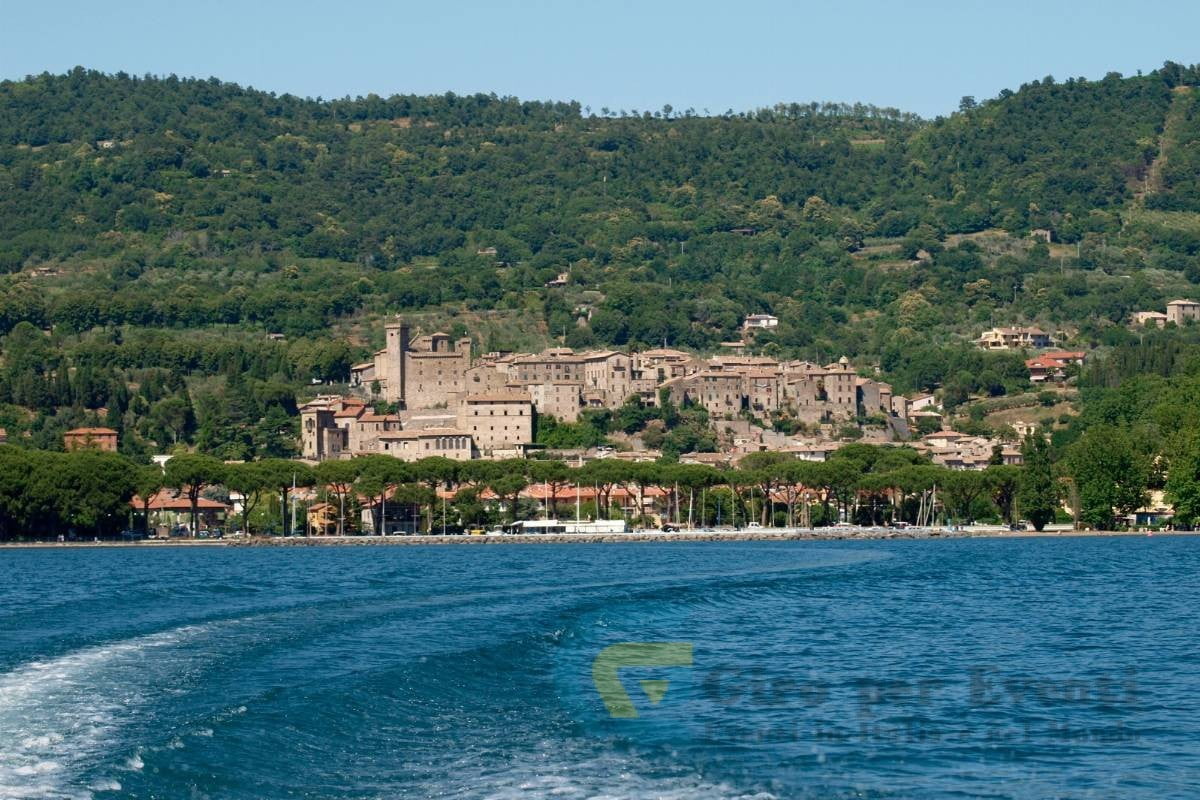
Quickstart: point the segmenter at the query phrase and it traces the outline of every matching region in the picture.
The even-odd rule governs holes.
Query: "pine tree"
[[[1054,477],[1049,452],[1049,446],[1044,437],[1037,434],[1032,434],[1026,438],[1022,449],[1024,464],[1017,495],[1017,503],[1023,515],[1034,527],[1036,531],[1042,531],[1047,523],[1053,520],[1059,499],[1058,487]]]

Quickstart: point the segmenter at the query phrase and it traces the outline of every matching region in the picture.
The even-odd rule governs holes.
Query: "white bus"
[[[621,520],[577,521],[543,520],[527,520],[504,525],[502,529],[504,533],[513,534],[578,534],[597,533],[601,534],[618,533],[624,533],[627,529],[626,522]]]

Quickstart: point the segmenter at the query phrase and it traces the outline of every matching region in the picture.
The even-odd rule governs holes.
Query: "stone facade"
[[[472,438],[476,447],[484,457],[501,457],[521,451],[524,445],[533,442],[534,406],[527,394],[513,392],[502,394],[466,396],[459,407],[458,428]]]
[[[447,334],[441,332],[412,338],[410,327],[401,321],[385,325],[385,347],[375,353],[372,362],[355,365],[351,371],[350,386],[363,393],[376,394],[385,401],[407,409],[417,409],[437,407],[452,407],[467,390],[465,376],[472,365],[471,340],[465,337],[455,341]]]

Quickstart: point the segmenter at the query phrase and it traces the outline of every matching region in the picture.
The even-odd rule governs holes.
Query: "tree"
[[[1059,488],[1055,478],[1049,452],[1049,446],[1044,437],[1035,433],[1025,439],[1022,449],[1024,462],[1017,488],[1016,503],[1021,513],[1039,532],[1043,530],[1046,524],[1053,521],[1060,497]]]
[[[547,512],[548,518],[556,518],[558,513],[557,500],[560,491],[571,484],[575,472],[561,461],[555,460],[547,461],[532,461],[529,465],[529,472],[530,478],[533,482],[542,484],[546,487],[548,494]]]
[[[1014,511],[1021,478],[1021,472],[1020,468],[1008,465],[991,465],[984,472],[990,498],[1000,512],[1001,516],[1005,523],[1010,525],[1014,523]]]
[[[361,460],[331,460],[318,463],[314,469],[315,478],[319,484],[325,488],[327,495],[332,495],[337,501],[339,510],[337,531],[339,536],[345,536],[345,510],[347,500],[351,495],[360,472]]]
[[[1066,466],[1079,491],[1082,520],[1095,529],[1112,529],[1117,523],[1117,515],[1124,516],[1145,505],[1148,499],[1148,485],[1151,469],[1150,458],[1143,448],[1142,440],[1124,429],[1106,424],[1100,424],[1089,428],[1069,449]]]
[[[687,522],[689,528],[694,527],[696,520],[696,494],[709,487],[714,486],[722,481],[721,472],[707,465],[689,464],[679,464],[671,467],[668,476],[672,483],[677,485],[688,492]]]
[[[406,463],[387,455],[377,454],[359,459],[359,471],[355,484],[355,491],[365,498],[372,511],[374,522],[373,528],[376,534],[386,534],[385,504],[388,496],[401,484],[409,479],[410,471]]]
[[[30,502],[32,498],[29,491],[30,477],[35,468],[35,461],[41,456],[33,451],[29,451],[9,445],[0,445],[0,538],[10,538],[27,527],[30,519]]]
[[[583,484],[595,487],[597,494],[597,518],[607,518],[611,502],[611,492],[616,486],[625,484],[629,477],[628,465],[624,462],[614,459],[598,459],[587,463],[577,471],[578,478]]]
[[[172,444],[180,442],[194,429],[195,421],[191,404],[186,396],[170,396],[156,402],[150,410],[149,418],[156,427],[170,435]],[[166,441],[159,444],[166,445]]]
[[[1191,432],[1177,448],[1170,460],[1170,465],[1165,487],[1165,497],[1174,507],[1173,523],[1179,528],[1192,528],[1200,518],[1200,432]]]
[[[89,530],[103,536],[114,534],[126,521],[131,511],[130,502],[135,490],[135,468],[125,457],[115,453],[84,450],[65,454],[52,454],[43,464],[43,477],[53,482],[56,510],[59,519],[69,527]]]
[[[158,464],[150,464],[137,467],[134,478],[136,497],[141,501],[142,511],[142,529],[145,534],[149,534],[149,505],[155,495],[167,485],[167,479],[163,467]]]
[[[432,531],[434,515],[436,511],[437,497],[437,490],[443,488],[448,490],[457,484],[460,472],[461,462],[439,456],[434,456],[421,459],[413,464],[411,473],[413,478],[423,483],[428,489],[426,531]]]
[[[946,470],[940,481],[943,501],[947,510],[951,512],[957,520],[964,522],[973,522],[973,508],[976,501],[988,491],[988,484],[983,473],[971,470]]]
[[[787,467],[796,462],[791,454],[765,451],[746,455],[740,462],[740,468],[747,477],[760,491],[764,500],[761,506],[760,523],[765,526],[769,524],[768,515],[771,499],[780,485],[787,482],[790,477]]]
[[[507,506],[509,510],[509,518],[511,522],[517,522],[517,506],[520,494],[528,485],[528,478],[526,474],[527,463],[522,459],[510,459],[497,463],[497,467],[488,478],[487,485],[497,497],[503,505]]]
[[[256,463],[264,482],[264,488],[270,488],[277,492],[280,500],[281,529],[288,534],[295,534],[292,523],[288,515],[288,499],[292,488],[315,486],[316,478],[311,467],[301,462],[279,459],[264,459]]]
[[[252,512],[257,505],[262,491],[275,488],[267,482],[267,477],[259,462],[247,462],[243,463],[228,465],[226,469],[225,484],[230,491],[239,493],[242,497],[242,531],[248,534],[250,530],[249,518]]]
[[[195,538],[198,531],[198,501],[204,488],[220,483],[225,475],[225,465],[215,457],[199,454],[186,453],[174,456],[166,462],[165,473],[165,485],[185,494],[189,500],[191,525],[189,533]]]

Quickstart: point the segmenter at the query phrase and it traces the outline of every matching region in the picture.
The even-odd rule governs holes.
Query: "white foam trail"
[[[92,791],[119,791],[119,782],[106,778],[84,786],[81,775],[111,755],[110,748],[117,729],[128,721],[153,687],[153,676],[162,674],[157,667],[164,659],[156,650],[173,646],[204,633],[208,625],[190,625],[164,632],[77,650],[52,659],[27,663],[0,675],[0,799],[21,800],[28,798],[92,798]]]
[[[457,764],[451,781],[441,774],[433,784],[415,787],[424,796],[436,796],[456,800],[516,800],[520,798],[562,798],[566,800],[625,800],[629,798],[653,798],[657,800],[776,800],[775,794],[742,789],[724,782],[711,781],[682,765],[664,770],[662,766],[653,767],[636,754],[585,754],[581,748],[590,745],[556,741],[544,743],[541,752],[488,768],[471,767],[464,761]]]

